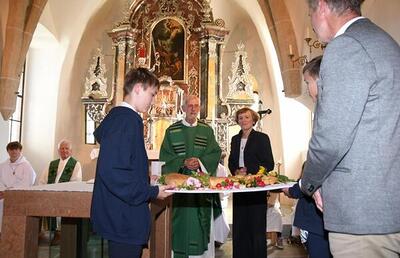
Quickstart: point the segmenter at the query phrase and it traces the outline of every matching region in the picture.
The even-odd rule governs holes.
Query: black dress
[[[233,194],[233,258],[265,258],[267,253],[266,244],[266,217],[267,203],[266,192],[241,193],[237,193]],[[259,171],[259,166],[264,166],[268,172],[274,168],[274,162],[269,137],[264,133],[252,130],[248,137],[244,151],[244,164],[247,169],[247,173],[251,174],[255,174]],[[229,158],[229,169],[234,174],[239,167],[240,143],[241,143],[242,131],[238,134],[232,137],[231,146],[231,150]]]

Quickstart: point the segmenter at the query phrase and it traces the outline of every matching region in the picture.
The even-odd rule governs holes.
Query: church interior
[[[160,88],[148,113],[142,115],[144,123],[144,140],[150,162],[157,161],[161,144],[167,127],[183,118],[181,107],[185,94],[197,95],[201,102],[199,119],[211,126],[223,153],[229,155],[231,138],[241,130],[234,120],[235,112],[242,107],[250,107],[262,117],[255,127],[270,137],[276,171],[290,178],[297,179],[306,156],[312,129],[314,104],[308,94],[302,75],[302,67],[314,57],[323,54],[325,45],[319,41],[312,29],[306,0],[68,0],[0,0],[0,114],[0,161],[8,159],[6,144],[17,140],[23,145],[23,155],[28,159],[38,176],[58,154],[57,146],[63,138],[71,142],[73,156],[82,165],[82,181],[93,180],[95,173],[99,146],[92,133],[111,109],[123,100],[123,83],[126,72],[132,68],[145,67],[154,72],[160,81]],[[383,28],[400,44],[399,20],[400,0],[365,0],[361,13]],[[33,250],[19,251],[19,257],[56,257],[47,254],[53,249],[36,246]],[[268,257],[306,257],[303,250],[294,251],[288,246],[285,253],[271,253]],[[282,194],[278,197],[286,217],[291,213],[293,201]],[[76,201],[84,203],[91,198],[86,195],[66,197],[58,196],[72,205]],[[156,204],[155,217],[165,220],[170,216],[162,204]],[[215,257],[230,257],[231,245],[223,245]],[[144,252],[143,257],[168,257],[165,245],[160,253]],[[72,213],[87,215],[89,207],[78,207]],[[21,195],[25,202],[40,204],[40,200]],[[12,244],[1,239],[0,248],[11,248]],[[155,244],[149,244],[150,250],[163,241],[153,238]],[[159,221],[155,224],[160,228],[167,227],[167,222]],[[290,218],[285,218],[283,222],[290,226]],[[227,166],[227,158],[222,163]],[[19,229],[28,232],[29,228]]]

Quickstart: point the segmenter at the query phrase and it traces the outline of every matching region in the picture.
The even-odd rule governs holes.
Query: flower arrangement
[[[279,183],[285,183],[293,181],[288,178],[288,177],[281,175],[275,171],[266,171],[265,167],[260,166],[259,172],[255,175],[250,174],[248,175],[239,175],[227,177],[215,177],[203,172],[192,171],[191,175],[186,175],[177,173],[173,173],[166,175],[164,175],[158,179],[158,183],[163,184],[175,184],[178,189],[192,190],[207,189],[227,190],[236,189],[240,189],[262,187]]]
[[[272,170],[268,172],[265,167],[261,166],[259,166],[259,170],[257,173],[257,175],[261,176],[265,175],[266,176],[276,177],[277,178],[279,183],[295,182],[295,180],[291,179],[284,175],[281,175],[278,171]]]

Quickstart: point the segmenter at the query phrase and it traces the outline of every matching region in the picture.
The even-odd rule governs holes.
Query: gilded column
[[[107,34],[113,39],[113,47],[115,51],[114,62],[113,95],[113,104],[115,105],[123,100],[123,91],[124,77],[128,70],[134,67],[136,55],[136,47],[135,40],[136,34],[128,22],[123,22],[119,24],[110,32]]]
[[[221,19],[217,19],[215,22],[205,25],[205,30],[203,33],[201,44],[201,83],[200,96],[202,104],[202,108],[201,117],[211,121],[215,120],[219,116],[218,109],[218,105],[220,102],[219,89],[221,80],[220,76],[221,76],[220,70],[221,66],[221,50],[223,46],[225,37],[230,32],[224,28],[224,23]]]
[[[217,84],[216,86],[217,78],[215,78],[219,75],[217,72],[218,63],[217,50],[217,41],[214,39],[209,39],[208,44],[208,79],[207,86],[208,84],[207,101],[207,115],[206,119],[209,120],[213,120],[214,122],[216,115],[217,91]]]

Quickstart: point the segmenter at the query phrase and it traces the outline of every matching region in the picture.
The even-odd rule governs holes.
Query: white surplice
[[[14,162],[12,162],[8,159],[4,162],[0,164],[0,191],[3,191],[7,189],[18,188],[22,188],[32,186],[36,178],[36,174],[30,163],[22,155]],[[0,202],[0,233],[1,231],[3,212],[4,201],[3,198]]]

